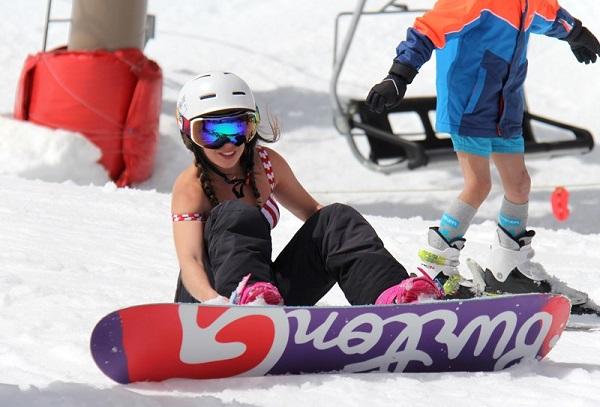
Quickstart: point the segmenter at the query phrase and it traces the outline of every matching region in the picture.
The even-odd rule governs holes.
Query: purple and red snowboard
[[[117,311],[106,316],[96,325],[91,338],[91,351],[96,364],[107,376],[120,383],[143,381],[160,381],[172,378],[208,379],[225,377],[334,372],[428,372],[501,370],[524,359],[542,359],[553,347],[566,326],[570,311],[570,302],[565,296],[550,294],[522,294],[464,300],[439,301],[411,304],[374,306],[304,307],[218,306],[191,304],[155,304],[135,306]]]

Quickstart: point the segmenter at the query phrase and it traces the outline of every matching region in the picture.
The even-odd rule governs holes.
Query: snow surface
[[[26,55],[41,50],[46,1],[1,2],[0,61],[3,66],[0,88],[0,383],[0,405],[9,407],[42,406],[317,406],[458,405],[465,406],[600,406],[600,332],[566,332],[545,361],[520,365],[494,373],[315,375],[197,381],[181,380],[120,386],[107,379],[96,367],[88,352],[89,335],[97,320],[115,309],[140,303],[172,301],[178,268],[172,243],[169,214],[171,184],[178,172],[192,161],[179,139],[173,115],[178,88],[193,75],[211,69],[229,69],[249,81],[262,108],[278,117],[284,134],[275,148],[286,157],[302,182],[322,203],[345,202],[355,206],[371,221],[391,252],[410,270],[416,263],[416,251],[425,239],[425,232],[460,189],[461,178],[455,164],[384,176],[359,166],[343,138],[333,128],[328,89],[331,70],[335,14],[354,9],[354,1],[213,0],[149,0],[149,11],[157,16],[157,37],[148,43],[145,53],[160,64],[164,73],[164,98],[156,167],[152,178],[132,189],[117,189],[97,162],[99,150],[78,134],[11,120],[18,77]],[[529,161],[533,184],[530,223],[538,232],[534,243],[538,259],[553,274],[600,301],[600,208],[599,150],[586,155]],[[532,38],[527,95],[531,111],[600,133],[598,103],[600,64],[585,66],[577,63],[564,42],[537,36]],[[362,97],[384,75],[411,18],[385,17],[362,20],[338,90],[345,96]],[[489,243],[502,194],[497,185],[467,234],[466,256],[481,257]],[[563,0],[562,4],[594,32],[600,35],[600,10],[594,0]],[[560,184],[571,191],[571,218],[561,223],[552,218],[549,195]],[[285,210],[274,234],[274,253],[278,253],[301,223]],[[409,95],[433,94],[433,62],[425,66],[409,90]],[[50,27],[49,49],[66,43],[69,26],[57,22]],[[54,0],[53,18],[69,17],[71,2]],[[343,294],[335,288],[322,300],[322,304],[346,304]],[[432,1],[412,1],[413,7],[429,7]],[[372,0],[368,5],[373,10],[385,2]]]

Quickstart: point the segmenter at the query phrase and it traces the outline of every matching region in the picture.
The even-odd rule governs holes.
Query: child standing
[[[438,0],[432,10],[415,20],[414,26],[408,29],[406,40],[397,45],[397,54],[387,77],[372,88],[367,98],[367,104],[376,112],[381,113],[396,106],[423,64],[430,59],[433,50],[437,50],[437,111],[436,126],[438,131],[450,133],[464,179],[463,190],[442,215],[439,226],[430,228],[427,246],[418,252],[425,273],[445,286],[449,296],[468,297],[473,295],[465,279],[458,274],[459,255],[465,243],[464,236],[476,212],[491,190],[490,156],[498,170],[504,191],[504,197],[498,216],[498,227],[492,242],[489,263],[484,276],[487,291],[512,293],[551,291],[551,278],[538,263],[530,261],[534,253],[530,243],[536,232],[527,229],[528,207],[531,180],[524,162],[524,141],[522,135],[522,122],[524,111],[523,85],[527,74],[527,44],[531,33],[543,34],[566,41],[579,62],[594,63],[600,53],[600,44],[593,34],[554,0]],[[568,291],[574,305],[587,301],[586,294]]]

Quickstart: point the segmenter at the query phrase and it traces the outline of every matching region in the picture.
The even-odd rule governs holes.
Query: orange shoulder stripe
[[[483,11],[487,11],[495,15],[509,24],[518,29],[521,17],[521,11],[519,7],[515,7],[515,2],[520,0],[438,0],[435,4],[433,9],[416,19],[413,27],[422,34],[427,36],[437,48],[442,48],[446,41],[445,37],[449,34],[459,32],[467,25],[478,19]],[[524,2],[521,2],[521,6],[524,7]]]
[[[556,0],[530,0],[530,8],[528,14],[527,22],[527,26],[531,25],[536,14],[548,21],[553,21],[556,19],[560,6]],[[570,31],[570,27],[565,27],[566,31]]]

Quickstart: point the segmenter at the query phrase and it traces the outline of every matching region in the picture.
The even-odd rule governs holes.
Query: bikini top
[[[270,186],[271,193],[266,201],[260,208],[261,212],[270,225],[272,230],[278,223],[280,216],[279,208],[273,196],[272,192],[275,186],[275,175],[273,171],[272,165],[267,152],[262,146],[256,146],[257,152]],[[174,222],[183,221],[200,221],[204,222],[208,219],[208,214],[194,212],[192,213],[172,214],[172,219]]]

